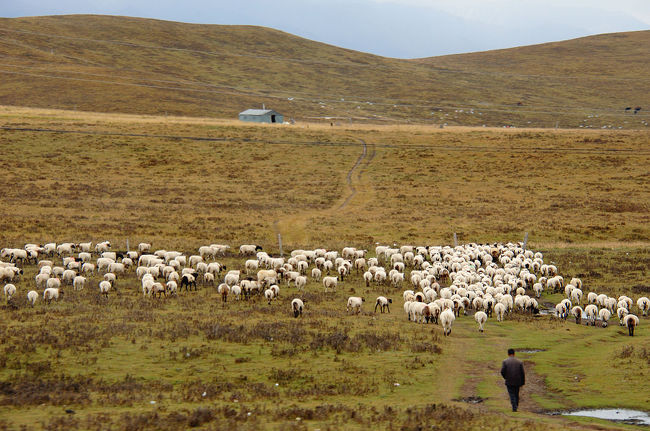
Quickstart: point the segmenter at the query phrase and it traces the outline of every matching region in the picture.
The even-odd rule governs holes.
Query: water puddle
[[[625,423],[635,425],[643,425],[650,426],[650,414],[646,412],[627,409],[595,409],[591,410],[581,410],[569,412],[562,412],[561,415],[575,416],[590,417]]]
[[[484,398],[477,396],[470,396],[472,397],[467,397],[454,400],[454,401],[458,401],[467,403],[472,404],[478,404],[484,402],[485,400]]]

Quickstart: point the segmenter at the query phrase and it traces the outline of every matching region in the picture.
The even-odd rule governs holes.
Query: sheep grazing
[[[603,328],[608,326],[608,320],[609,320],[611,316],[611,312],[607,309],[606,308],[602,308],[599,312],[599,316],[602,322],[602,323]]]
[[[452,326],[455,319],[454,312],[450,309],[446,309],[441,312],[439,317],[440,323],[443,328],[443,333],[446,337],[451,334]]]
[[[583,310],[580,306],[576,306],[571,309],[571,315],[574,316],[576,324],[581,324],[582,314],[583,314]]]
[[[587,316],[587,317],[591,322],[593,327],[594,326],[595,326],[598,313],[598,308],[595,304],[590,304],[585,307],[585,312]]]
[[[295,278],[295,285],[298,290],[303,291],[304,291],[305,287],[307,283],[307,277],[302,275]]]
[[[484,332],[484,326],[487,321],[488,317],[486,313],[482,311],[479,311],[475,313],[474,317],[479,326],[479,330],[480,332]]]
[[[9,302],[15,294],[16,292],[16,287],[12,284],[6,284],[4,287],[4,294],[6,298],[6,301]]]
[[[50,304],[52,300],[58,301],[59,297],[63,295],[63,290],[62,292],[59,288],[55,288],[49,287],[44,290],[43,295],[43,299],[49,304]]]
[[[375,314],[378,306],[380,309],[381,313],[384,313],[386,309],[389,314],[390,312],[389,304],[393,303],[392,302],[392,299],[387,299],[387,298],[383,296],[379,296],[376,300],[376,304],[374,310]]]
[[[349,297],[347,303],[346,311],[349,312],[352,310],[354,314],[359,314],[361,311],[361,307],[363,302],[365,302],[365,298],[359,297]]]
[[[161,283],[157,282],[153,284],[152,289],[152,296],[155,297],[158,295],[159,299],[163,294],[166,298],[166,288]]]
[[[111,283],[106,280],[104,280],[99,283],[99,287],[100,295],[102,295],[108,298],[108,294],[111,287]]]
[[[239,251],[240,255],[246,256],[247,255],[255,255],[256,252],[262,250],[262,247],[258,245],[241,245]]]
[[[296,298],[292,300],[291,305],[292,311],[295,318],[302,316],[302,312],[304,307],[304,304],[302,300],[298,298]]]
[[[264,295],[267,300],[267,303],[270,305],[275,296],[274,290],[271,289],[271,288],[264,290]]]
[[[221,295],[223,303],[227,302],[227,298],[229,293],[230,293],[230,288],[227,284],[223,283],[218,286],[218,293]]]
[[[73,280],[73,288],[75,291],[83,289],[86,281],[86,278],[82,276],[76,276]]]
[[[637,301],[637,306],[642,313],[643,316],[647,316],[650,309],[650,299],[646,297],[640,297]]]
[[[27,298],[32,307],[34,306],[37,300],[39,295],[38,294],[35,290],[32,290],[27,293]]]
[[[628,330],[629,336],[633,336],[634,334],[635,327],[639,325],[640,322],[638,317],[635,315],[631,314],[627,314],[623,319],[624,326],[627,326]]]
[[[197,288],[196,281],[196,279],[194,275],[189,273],[185,273],[181,278],[180,284],[180,288],[181,292],[184,286],[187,292],[188,291],[189,291],[192,286],[196,292]]]
[[[337,285],[338,281],[337,277],[327,276],[323,278],[323,285],[325,289],[325,293],[326,292],[330,289],[336,290]]]

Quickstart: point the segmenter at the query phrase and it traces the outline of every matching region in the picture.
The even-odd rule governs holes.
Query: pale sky
[[[11,17],[58,14],[103,14],[133,16],[206,24],[242,24],[267,26],[311,39],[343,47],[386,56],[404,58],[423,57],[510,47],[563,40],[595,34],[650,29],[650,0],[349,0],[103,0],[0,0],[0,17]]]

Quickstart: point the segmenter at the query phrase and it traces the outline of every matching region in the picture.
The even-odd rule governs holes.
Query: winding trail
[[[363,139],[356,138],[362,148],[361,153],[351,168],[347,171],[346,178],[348,193],[344,199],[335,203],[332,207],[314,212],[315,211],[308,211],[292,216],[287,216],[273,221],[272,225],[276,236],[281,233],[280,225],[284,222],[291,222],[291,229],[297,231],[305,228],[307,222],[310,218],[334,213],[345,209],[357,194],[358,190],[356,185],[360,182],[363,174],[376,154],[375,144],[368,145]],[[369,152],[369,146],[372,148]]]
[[[346,179],[350,193],[342,203],[338,206],[337,210],[340,210],[346,207],[350,200],[356,195],[357,191],[356,187],[353,185],[352,178],[354,171],[359,167],[366,156],[368,151],[366,141],[359,139],[363,147],[362,152],[353,166],[347,173]],[[357,180],[360,180],[362,169],[357,176]],[[373,152],[373,158],[374,156],[374,150]]]

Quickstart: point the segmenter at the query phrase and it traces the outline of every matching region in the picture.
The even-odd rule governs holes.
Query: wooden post
[[[454,231],[453,237],[454,243],[454,247],[457,247],[458,245],[457,235]]]
[[[281,234],[279,232],[278,235],[278,240],[279,246],[280,256],[283,257],[283,253],[282,244]]]
[[[528,232],[526,232],[524,238],[523,247],[524,252],[526,249],[528,238]]]
[[[127,237],[126,242],[126,246],[127,252],[130,251],[129,244],[129,240]]]

